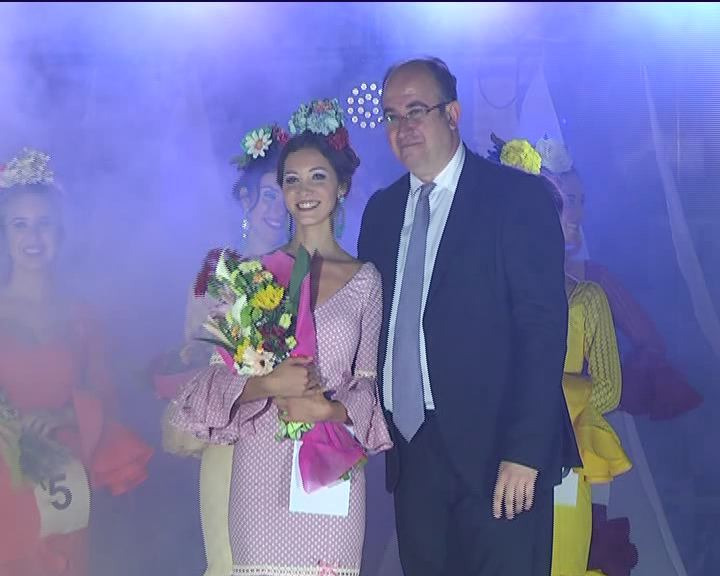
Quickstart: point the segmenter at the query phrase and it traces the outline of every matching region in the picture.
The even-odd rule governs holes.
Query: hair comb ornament
[[[242,140],[242,154],[234,157],[231,161],[240,171],[245,170],[254,162],[264,160],[272,156],[278,150],[283,147],[289,139],[289,134],[276,124],[272,124],[252,130],[245,135]]]
[[[298,135],[306,131],[326,137],[328,143],[334,150],[346,152],[352,161],[354,168],[358,167],[360,163],[359,159],[349,143],[349,134],[345,126],[343,111],[337,99],[319,99],[301,105],[292,116],[289,122],[289,130],[292,135]]]
[[[542,167],[549,172],[553,174],[561,174],[571,171],[573,167],[573,161],[569,154],[565,145],[559,140],[550,138],[546,135],[539,140],[534,147],[537,152],[542,158]]]
[[[19,156],[14,158],[7,164],[0,168],[0,188],[8,188],[20,185],[30,185],[37,184],[46,185],[53,184],[55,181],[53,172],[49,167],[50,156],[34,149],[24,148],[22,152]]]

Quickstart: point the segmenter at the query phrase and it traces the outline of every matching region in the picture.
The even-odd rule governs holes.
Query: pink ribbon
[[[318,576],[338,576],[338,575],[334,567],[328,563],[324,561],[319,561],[319,569]]]
[[[299,469],[305,492],[310,493],[336,482],[365,456],[364,449],[343,424],[335,422],[318,422],[311,429],[303,434],[299,457]],[[302,281],[296,324],[295,337],[297,344],[291,355],[295,357],[301,356],[315,358],[317,353],[316,330],[311,305],[311,292],[310,273]],[[263,264],[275,277],[277,281],[287,287],[289,283],[295,259],[280,250],[263,257]]]

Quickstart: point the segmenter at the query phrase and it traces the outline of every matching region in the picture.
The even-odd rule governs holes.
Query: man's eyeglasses
[[[419,123],[423,121],[428,114],[434,110],[444,107],[451,102],[442,102],[431,107],[421,106],[412,107],[406,114],[400,114],[392,112],[386,112],[383,116],[383,121],[385,122],[387,127],[397,127],[403,119],[411,123]]]

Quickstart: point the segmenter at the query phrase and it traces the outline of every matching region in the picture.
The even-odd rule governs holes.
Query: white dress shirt
[[[434,180],[436,186],[429,195],[430,209],[430,219],[427,238],[423,286],[422,313],[423,318],[435,261],[466,156],[464,145],[461,142],[452,159]],[[398,251],[396,275],[396,280],[390,318],[386,358],[383,369],[383,402],[386,409],[392,411],[392,363],[396,317],[405,265],[420,189],[424,182],[411,173],[410,178],[410,192],[408,197]],[[434,410],[434,405],[428,367],[424,331],[421,323],[418,343],[420,353],[424,400],[427,410]]]

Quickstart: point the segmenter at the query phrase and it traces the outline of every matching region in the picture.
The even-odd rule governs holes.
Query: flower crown
[[[282,148],[289,139],[289,135],[276,124],[272,124],[258,128],[249,132],[243,137],[242,142],[243,153],[233,158],[232,163],[236,165],[239,170],[245,170],[252,162],[268,158],[276,149]]]
[[[495,149],[489,156],[499,163],[519,169],[532,174],[540,174],[543,169],[552,174],[561,174],[572,170],[573,162],[564,144],[558,140],[549,138],[545,136],[538,141],[534,147],[526,139],[515,139],[505,142],[492,132],[491,139],[495,145]]]
[[[9,188],[18,185],[30,185],[37,184],[48,185],[54,183],[54,174],[48,165],[50,159],[49,155],[32,149],[24,148],[19,157],[15,157],[6,166],[0,166],[0,188]]]
[[[292,116],[289,122],[289,127],[291,135],[297,135],[306,131],[325,136],[333,149],[340,151],[349,146],[349,136],[344,124],[343,111],[337,99],[321,99],[312,101],[308,104],[302,104]]]

